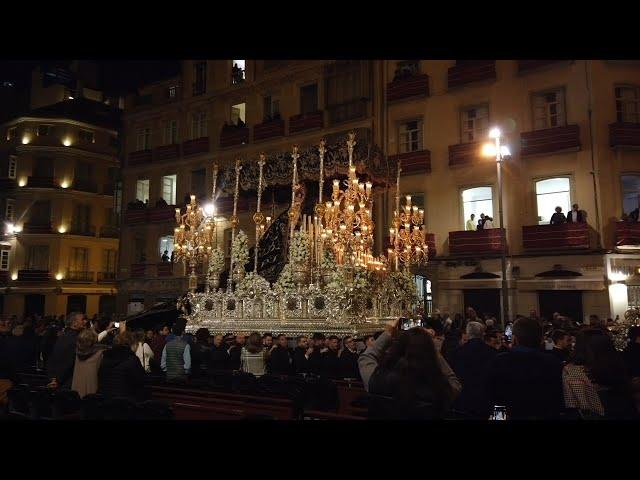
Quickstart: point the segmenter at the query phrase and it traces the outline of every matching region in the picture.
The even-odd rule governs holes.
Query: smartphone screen
[[[491,420],[507,420],[506,410],[506,406],[494,406],[494,410],[492,416],[491,415]]]
[[[410,319],[405,317],[401,317],[399,322],[399,326],[401,330],[407,330],[411,328],[410,325]]]
[[[115,322],[114,324],[115,328],[119,328],[120,324],[119,322]]]

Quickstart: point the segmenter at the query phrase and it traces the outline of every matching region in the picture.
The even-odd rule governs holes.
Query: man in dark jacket
[[[343,340],[343,345],[344,347],[339,356],[341,376],[343,378],[361,379],[358,365],[358,353],[356,349],[354,337],[346,336]]]
[[[536,320],[521,317],[513,325],[513,346],[508,353],[500,353],[490,362],[487,383],[487,390],[491,405],[506,406],[508,419],[548,419],[557,418],[563,410],[564,404],[562,385],[562,364],[555,356],[547,354],[541,349],[542,339],[542,328]]]
[[[277,337],[277,344],[271,350],[269,364],[271,373],[275,375],[290,375],[292,370],[292,361],[290,352],[288,348],[287,339],[286,335],[282,334]]]
[[[308,365],[308,356],[312,353],[313,349],[309,347],[308,342],[308,338],[305,336],[298,336],[297,339],[297,345],[294,350],[293,357],[293,370],[296,374],[309,372]]]
[[[243,348],[246,342],[246,336],[240,332],[235,338],[235,342],[229,350],[229,358],[230,356],[229,365],[232,370],[240,370],[242,348]]]
[[[58,337],[53,349],[53,352],[48,362],[47,368],[50,381],[49,385],[54,388],[61,387],[66,388],[70,388],[75,364],[76,352],[76,341],[78,333],[85,328],[86,321],[83,313],[77,312],[71,312],[67,318],[67,324],[68,328],[62,336]]]
[[[131,332],[125,331],[118,334],[114,341],[114,346],[104,352],[98,374],[98,392],[108,398],[126,398],[135,402],[147,400],[148,393],[145,387],[145,372],[140,361],[134,351],[137,347],[135,335]]]
[[[183,319],[178,319],[174,325],[172,331],[175,335],[173,339],[169,340],[165,346],[162,354],[161,365],[162,370],[166,372],[166,378],[168,382],[177,382],[184,383],[191,372],[191,347],[184,335],[186,323]]]
[[[485,420],[489,418],[493,407],[490,403],[485,388],[489,364],[499,352],[485,343],[484,338],[484,326],[479,322],[469,322],[466,327],[467,342],[455,350],[451,355],[450,365],[462,384],[462,391],[454,405],[454,409],[470,417]]]
[[[325,377],[332,379],[336,379],[341,378],[341,365],[339,355],[339,338],[332,334],[328,339],[328,347],[321,351],[321,374]]]
[[[213,345],[211,351],[209,363],[207,367],[208,372],[227,370],[229,367],[229,357],[227,345],[224,344],[222,335],[215,335]]]
[[[629,343],[623,353],[623,357],[630,375],[632,377],[640,377],[640,326],[634,326],[629,328],[628,336],[629,338]]]
[[[320,333],[314,333],[312,339],[312,346],[313,350],[310,354],[306,355],[307,361],[307,370],[308,372],[316,375],[320,375],[322,370],[322,355],[324,347],[325,338],[324,334]]]
[[[571,337],[565,330],[557,329],[552,332],[551,338],[553,342],[553,349],[547,352],[554,355],[562,362],[567,362],[569,358],[570,352],[571,341]]]

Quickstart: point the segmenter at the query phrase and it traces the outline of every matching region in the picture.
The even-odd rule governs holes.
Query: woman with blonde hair
[[[102,359],[103,350],[97,347],[98,336],[93,329],[86,329],[79,332],[76,342],[76,359],[73,372],[72,383],[71,389],[77,392],[81,398],[87,395],[96,393],[98,389],[98,373]]]
[[[142,329],[135,332],[135,336],[137,344],[135,353],[144,369],[146,373],[151,373],[151,362],[154,358],[154,354],[151,348],[145,341],[145,333]]]
[[[242,349],[240,358],[241,362],[241,370],[244,372],[250,373],[257,377],[263,376],[266,372],[266,363],[268,352],[264,351],[261,335],[257,332],[252,332],[248,338],[246,344]]]

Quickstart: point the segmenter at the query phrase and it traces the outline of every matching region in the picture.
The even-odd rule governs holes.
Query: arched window
[[[623,212],[627,214],[640,207],[640,175],[622,175],[622,182],[623,206]]]
[[[571,210],[570,179],[567,177],[558,177],[537,181],[536,184],[536,195],[538,222],[538,225],[549,224],[551,216],[555,213],[555,208],[559,206],[565,215]]]
[[[162,236],[159,240],[159,254],[161,258],[166,249],[168,255],[171,256],[174,248],[174,236]]]
[[[470,219],[471,214],[475,215],[474,221],[477,223],[482,213],[493,218],[493,210],[492,187],[488,186],[470,188],[462,191],[463,209],[463,228],[466,221]]]

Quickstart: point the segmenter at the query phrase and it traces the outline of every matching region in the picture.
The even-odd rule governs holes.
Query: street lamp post
[[[507,282],[506,253],[506,231],[504,223],[503,210],[502,165],[504,158],[510,156],[509,148],[500,144],[501,131],[497,128],[493,128],[489,133],[489,137],[495,140],[495,145],[488,145],[488,151],[491,152],[495,149],[495,156],[497,168],[498,198],[499,215],[501,242],[501,265],[502,273],[501,277],[502,297],[502,308],[501,323],[503,328],[508,318],[509,304]]]

